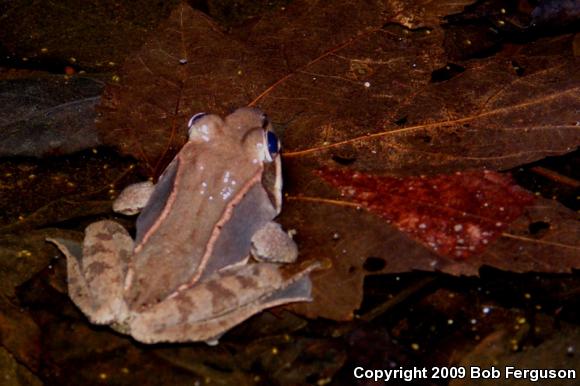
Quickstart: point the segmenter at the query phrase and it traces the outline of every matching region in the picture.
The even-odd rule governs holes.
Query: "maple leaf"
[[[224,31],[205,15],[182,3],[150,36],[140,51],[126,61],[118,83],[108,86],[103,97],[99,127],[104,141],[143,161],[153,176],[158,174],[184,142],[188,117],[200,111],[223,114],[243,105],[258,106],[268,113],[282,138],[287,202],[280,220],[288,229],[296,229],[302,260],[321,259],[329,268],[313,275],[315,302],[294,307],[307,315],[347,320],[361,302],[364,275],[434,269],[455,274],[476,274],[482,264],[515,271],[567,272],[580,263],[575,214],[556,204],[539,199],[532,203],[529,194],[512,185],[508,177],[490,171],[504,170],[551,155],[567,153],[580,144],[578,118],[580,83],[579,63],[572,50],[572,35],[539,39],[532,44],[509,47],[490,57],[451,63],[444,48],[445,33],[439,24],[442,16],[460,11],[459,3],[372,1],[357,9],[341,1],[315,2],[294,0],[290,6],[248,26]],[[421,175],[426,175],[423,181],[447,187],[439,190],[426,189],[422,207],[387,210],[376,202],[405,199],[390,191],[421,184]],[[312,171],[329,170],[340,165],[348,169],[334,176],[336,186],[350,186],[360,202],[341,203],[334,189]],[[380,181],[379,195],[344,181],[365,175],[369,184]],[[478,189],[495,208],[493,216],[476,206]],[[463,224],[444,217],[459,209],[474,221]],[[467,196],[476,201],[455,207],[444,200]],[[534,232],[538,223],[547,224],[542,232]],[[428,208],[442,208],[439,218]],[[550,259],[555,253],[562,257],[556,263]],[[420,224],[431,225],[428,232],[421,229]],[[380,217],[356,207],[374,210]],[[330,171],[324,178],[332,180]]]

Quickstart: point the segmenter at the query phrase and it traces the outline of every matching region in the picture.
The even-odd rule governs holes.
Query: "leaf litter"
[[[339,1],[310,6],[309,1],[296,1],[282,11],[226,31],[203,14],[182,3],[149,37],[140,51],[129,57],[120,74],[120,82],[107,86],[98,113],[98,125],[103,141],[140,160],[152,177],[157,175],[185,140],[185,122],[194,112],[209,111],[222,114],[242,105],[255,105],[267,111],[282,137],[284,146],[286,205],[280,220],[287,229],[296,229],[302,260],[318,259],[327,267],[314,275],[315,302],[292,307],[306,316],[351,320],[361,303],[364,278],[370,275],[438,270],[456,275],[476,275],[490,265],[508,271],[568,272],[579,265],[578,214],[551,200],[536,198],[516,185],[501,171],[548,156],[571,152],[580,142],[577,126],[579,75],[577,58],[573,55],[571,35],[541,38],[529,44],[505,46],[493,56],[451,63],[444,46],[445,32],[439,24],[444,16],[463,10],[459,2],[441,2],[436,6],[420,1],[407,5],[397,2],[371,2],[357,10]],[[460,211],[447,200],[452,197],[463,204],[457,206],[479,225],[502,222],[484,247],[482,239],[469,239],[465,249],[458,249],[461,230],[450,212]],[[442,250],[429,245],[430,232],[421,232],[419,217],[439,227]],[[397,358],[399,364],[422,355],[402,347],[421,347],[403,338],[398,347],[406,353]],[[479,190],[494,198],[494,213],[481,213]],[[311,380],[336,371],[334,365],[311,370]],[[401,194],[412,185],[423,189],[421,199]],[[58,334],[58,320],[44,318],[41,325]],[[219,377],[211,368],[187,368],[190,372]],[[78,324],[76,341],[95,335]],[[248,368],[228,375],[249,381]],[[118,338],[110,349],[132,351]],[[93,366],[94,371],[114,372],[114,365]],[[321,347],[321,343],[305,341],[305,350]],[[389,331],[397,337],[404,330],[398,327]],[[472,303],[467,299],[457,305],[458,309]],[[352,182],[359,179],[367,181],[360,186]],[[399,206],[404,201],[410,201],[412,206]],[[297,374],[285,374],[294,381]]]

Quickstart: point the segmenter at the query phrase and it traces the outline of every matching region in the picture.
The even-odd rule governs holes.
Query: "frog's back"
[[[138,218],[134,255],[131,267],[133,275],[127,295],[128,303],[134,306],[140,306],[157,302],[174,292],[182,285],[190,285],[199,279],[211,254],[211,250],[222,233],[221,229],[226,225],[246,192],[248,185],[259,184],[260,168],[259,164],[254,168],[243,168],[234,172],[227,169],[216,170],[214,164],[231,164],[237,160],[217,159],[216,153],[211,151],[202,151],[186,144],[161,177],[148,203]],[[239,249],[236,256],[230,256],[230,260],[243,259],[247,255],[247,251]],[[184,161],[190,163],[191,167],[183,165]]]

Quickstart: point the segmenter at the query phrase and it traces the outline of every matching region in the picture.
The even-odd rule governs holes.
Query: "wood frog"
[[[136,237],[134,241],[120,224],[106,219],[87,226],[81,252],[79,246],[64,240],[50,239],[67,257],[68,287],[71,300],[96,324],[106,324],[145,343],[198,341],[215,342],[226,331],[253,315],[267,308],[291,302],[311,300],[311,284],[308,274],[316,266],[292,264],[297,258],[297,248],[291,237],[273,220],[281,210],[281,166],[278,141],[265,114],[254,108],[240,108],[223,119],[215,115],[197,114],[189,122],[189,139],[160,177],[156,185],[146,183],[126,188],[114,204],[114,210],[126,213],[141,212],[136,223]]]

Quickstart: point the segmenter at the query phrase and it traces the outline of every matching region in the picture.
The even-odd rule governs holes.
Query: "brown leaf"
[[[518,218],[484,254],[479,257],[482,264],[516,272],[540,272],[569,273],[580,267],[580,247],[579,242],[580,228],[579,215],[553,200],[538,198],[533,205],[525,208],[523,215]]]
[[[355,171],[396,177],[455,172],[477,168],[504,169],[574,149],[580,142],[580,132],[577,128],[580,84],[578,61],[571,49],[572,36],[555,37],[519,47],[509,47],[494,56],[451,64],[443,48],[444,32],[437,23],[443,15],[458,11],[457,3],[447,2],[438,4],[371,1],[359,9],[340,1],[315,2],[303,0],[246,28],[223,31],[204,15],[183,4],[151,35],[141,51],[126,62],[118,84],[107,87],[100,110],[103,114],[99,126],[106,142],[143,161],[153,174],[158,174],[184,141],[188,116],[200,111],[223,113],[241,105],[255,105],[264,109],[278,126],[285,148],[286,190],[290,196],[281,220],[289,229],[295,228],[302,258],[322,260],[331,268],[314,275],[316,302],[296,307],[310,315],[342,319],[349,318],[360,302],[364,275],[371,273],[402,272],[414,269],[439,270],[456,274],[476,274],[479,266],[487,264],[515,270],[538,269],[556,272],[567,271],[577,264],[577,245],[567,240],[578,228],[550,203],[550,229],[535,235],[525,233],[535,221],[521,218],[520,231],[505,230],[490,248],[466,261],[438,254],[377,217],[353,207],[327,202],[337,195],[311,172],[317,168],[344,165]],[[567,256],[560,265],[538,258],[547,250],[557,250]],[[505,225],[521,213],[521,205],[511,200]],[[566,221],[566,231],[555,225]],[[484,250],[479,243],[473,253]],[[404,27],[429,26],[413,30]]]
[[[36,371],[39,366],[41,352],[40,347],[40,340],[41,334],[39,328],[29,314],[13,304],[11,304],[3,298],[0,302],[0,331],[2,331],[0,342],[3,349],[7,350],[19,363],[25,365],[28,369]],[[5,368],[1,367],[3,372]]]
[[[495,380],[472,377],[467,377],[450,381],[450,385],[454,386],[467,385],[487,385],[497,384],[497,378],[502,379],[501,385],[520,385],[522,380],[515,377],[513,373],[508,377],[506,373],[508,365],[516,370],[535,369],[534,374],[540,376],[539,369],[545,370],[552,369],[566,371],[571,370],[577,374],[580,369],[580,361],[574,352],[580,337],[580,331],[576,326],[564,325],[561,331],[555,331],[540,344],[528,348],[519,352],[513,350],[513,337],[507,330],[499,330],[486,336],[476,348],[462,359],[460,365],[465,366],[468,371],[470,367],[477,367],[488,370],[494,368],[498,371],[498,376]],[[559,378],[551,379],[548,383],[562,386],[570,384],[571,378]],[[531,373],[526,380],[531,381]]]
[[[309,338],[291,338],[281,335],[275,337],[258,340],[247,345],[239,357],[243,359],[251,358],[256,367],[265,369],[266,384],[278,384],[282,386],[313,384],[321,384],[331,379],[334,374],[344,365],[346,354],[342,345],[333,340]]]
[[[111,197],[117,187],[123,187],[141,177],[136,177],[132,160],[120,158],[117,154],[105,149],[86,151],[65,157],[53,158],[46,160],[30,159],[6,160],[0,164],[0,172],[5,177],[0,187],[0,194],[3,198],[0,202],[0,228],[1,232],[18,231],[62,222],[72,219],[111,211]]]
[[[137,8],[133,2],[122,0],[106,0],[95,2],[29,2],[23,1],[3,2],[2,7],[2,22],[0,26],[0,40],[2,44],[1,50],[8,52],[7,59],[21,58],[25,65],[37,65],[40,61],[45,68],[48,64],[62,71],[66,64],[92,69],[107,70],[120,64],[128,53],[138,48],[143,41],[146,31],[156,25],[177,4],[176,0],[160,2],[154,1],[142,1]]]
[[[28,369],[17,361],[4,347],[0,347],[0,368],[2,369],[3,377],[3,384],[7,386],[19,386],[21,385],[40,386],[44,384]]]
[[[185,141],[186,123],[190,116],[201,111],[223,112],[234,107],[244,105],[255,90],[266,86],[260,78],[268,72],[247,72],[247,68],[264,68],[266,58],[229,37],[213,22],[201,12],[195,11],[183,2],[157,30],[144,45],[139,53],[129,58],[124,65],[120,84],[107,86],[100,109],[104,116],[98,122],[105,143],[117,145],[122,152],[132,155],[145,162],[152,172],[159,171]],[[230,98],[221,98],[226,94]]]
[[[342,90],[352,95],[363,87],[359,80],[370,75],[379,64],[365,59],[354,61],[347,68],[346,83],[339,82],[327,91],[324,84],[311,86],[312,74],[319,65],[343,68],[342,51],[356,44],[364,53],[374,50],[377,43],[371,37],[378,37],[380,43],[388,36],[389,31],[381,31],[381,26],[396,14],[390,4],[375,0],[353,12],[352,4],[337,1],[312,4],[308,1],[296,1],[284,11],[270,16],[268,20],[252,26],[251,31],[237,30],[235,34],[227,34],[203,14],[184,4],[177,8],[149,39],[138,54],[128,59],[123,68],[120,83],[106,88],[101,108],[103,115],[100,126],[105,142],[117,145],[121,150],[146,162],[152,171],[157,171],[175,152],[185,139],[185,125],[189,116],[200,111],[223,113],[245,104],[258,102],[280,122],[287,122],[306,110],[309,116],[318,116],[320,110],[326,111],[327,118],[333,118],[327,107],[335,103],[330,98],[321,106],[305,104],[308,98],[339,96],[343,106],[347,101],[337,93]],[[411,62],[419,60],[427,66],[427,72],[415,71],[410,76],[422,83],[428,80],[429,73],[439,62],[423,50],[422,57],[402,61],[404,66],[411,66]],[[384,55],[395,56],[402,48],[414,50],[405,43],[389,48]],[[435,45],[438,39],[427,40],[427,50],[442,51]],[[401,68],[398,61],[382,64],[389,68]],[[271,108],[262,101],[266,98],[277,105]],[[281,99],[271,93],[275,91],[284,95]],[[369,110],[361,119],[372,114]],[[294,100],[294,105],[285,106]],[[391,80],[384,80],[388,86]],[[419,46],[423,45],[419,36]]]
[[[220,113],[247,103],[258,105],[270,114],[274,121],[287,124],[284,141],[288,156],[321,166],[337,158],[350,159],[359,170],[413,174],[479,167],[508,168],[547,156],[571,151],[580,141],[574,113],[580,79],[568,36],[543,40],[532,47],[462,64],[463,72],[444,82],[433,82],[432,73],[446,64],[440,29],[410,31],[387,23],[400,17],[402,9],[376,2],[354,14],[350,6],[329,2],[309,8],[295,2],[289,9],[255,26],[249,32],[227,35],[202,14],[182,5],[162,24],[137,55],[126,62],[121,83],[108,88],[101,108],[105,113],[100,126],[106,141],[146,162],[156,172],[183,142],[187,117],[203,109]]]
[[[310,115],[307,126],[296,121],[286,138],[286,156],[308,164],[325,165],[337,160],[348,160],[349,164],[359,170],[383,173],[412,174],[446,172],[474,168],[506,169],[550,155],[561,154],[575,149],[580,142],[580,131],[576,128],[577,116],[575,110],[579,103],[577,96],[580,91],[579,61],[571,55],[570,36],[561,38],[546,40],[512,54],[508,52],[486,59],[466,62],[458,73],[450,79],[414,87],[405,100],[397,99],[397,88],[389,88],[386,95],[375,93],[375,85],[382,89],[383,85],[369,78],[370,86],[366,95],[359,93],[350,97],[357,105],[341,106],[337,98],[333,98],[333,108],[343,113],[330,113],[313,120]],[[357,119],[366,111],[372,111],[370,119]],[[389,79],[397,79],[397,68],[393,68]],[[398,103],[388,105],[383,102],[384,98]],[[319,75],[327,80],[338,75]],[[332,87],[322,79],[324,89]],[[339,116],[347,113],[349,118]]]
[[[48,248],[45,239],[49,234],[66,234],[67,232],[56,230],[28,232],[24,234],[8,234],[0,236],[0,345],[7,350],[16,358],[18,362],[25,365],[29,369],[38,370],[41,352],[40,346],[41,338],[41,331],[33,319],[29,309],[25,307],[17,300],[16,289],[22,285],[45,268],[57,252]]]
[[[443,0],[435,2],[428,0],[409,1],[403,0],[393,0],[391,3],[396,15],[393,20],[409,28],[417,28],[427,26],[438,25],[443,17],[448,15],[461,12],[465,6],[474,3],[474,1],[468,0],[457,1],[453,0]]]
[[[580,229],[578,215],[554,201],[538,198],[532,205],[525,208],[522,215],[515,221],[484,251],[465,260],[439,255],[432,249],[415,241],[379,217],[371,214],[356,205],[346,204],[327,193],[326,198],[290,196],[280,219],[287,228],[299,230],[296,236],[302,259],[316,259],[327,261],[327,269],[313,274],[314,290],[314,299],[312,303],[296,305],[292,308],[311,317],[320,316],[340,320],[349,319],[362,300],[362,287],[364,276],[371,274],[408,272],[413,270],[440,271],[458,275],[477,275],[480,267],[486,265],[518,272],[538,271],[545,272],[569,272],[580,267],[580,247],[577,242]]]

